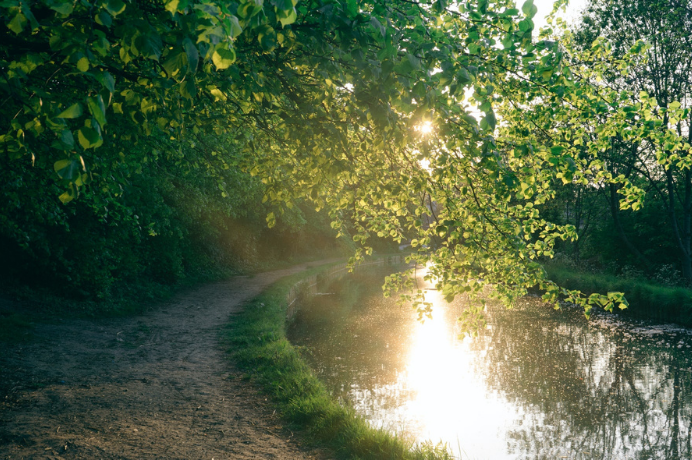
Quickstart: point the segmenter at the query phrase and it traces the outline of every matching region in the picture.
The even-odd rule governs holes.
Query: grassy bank
[[[672,322],[687,326],[692,326],[692,289],[656,285],[645,279],[624,279],[613,275],[585,273],[554,265],[546,265],[545,268],[550,279],[562,286],[571,289],[578,289],[587,294],[595,292],[605,293],[611,291],[617,291],[624,292],[630,307],[621,313],[633,317],[651,319],[664,322]]]
[[[380,459],[447,459],[452,457],[440,446],[425,445],[413,448],[411,443],[386,431],[373,428],[351,408],[343,406],[336,402],[286,338],[286,298],[289,288],[302,278],[320,272],[319,268],[300,275],[284,279],[247,304],[243,313],[234,318],[225,332],[231,357],[271,398],[277,409],[289,425],[302,431],[309,442],[332,449],[338,458]]]

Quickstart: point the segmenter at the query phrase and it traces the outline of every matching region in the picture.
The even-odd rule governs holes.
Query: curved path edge
[[[122,319],[65,321],[59,324],[37,325],[32,342],[1,348],[0,369],[6,374],[0,378],[11,379],[9,392],[0,403],[0,458],[121,458],[220,459],[271,458],[292,459],[323,458],[323,453],[300,447],[252,385],[241,379],[219,344],[219,331],[233,313],[240,311],[244,302],[256,296],[279,279],[338,259],[328,259],[250,276],[243,276],[205,285],[183,293],[141,315]]]

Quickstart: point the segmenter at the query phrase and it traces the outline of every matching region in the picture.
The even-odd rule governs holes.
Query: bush
[[[647,281],[641,276],[620,277],[604,274],[583,273],[572,269],[551,264],[547,264],[545,268],[549,278],[559,285],[569,289],[578,289],[588,295],[595,292],[604,293],[614,291],[624,292],[630,306],[621,313],[633,317],[654,319],[658,321],[673,322],[686,326],[692,326],[692,289],[656,284]]]
[[[684,281],[679,270],[676,269],[673,265],[669,264],[664,264],[655,271],[653,279],[659,284],[670,287],[682,285]]]

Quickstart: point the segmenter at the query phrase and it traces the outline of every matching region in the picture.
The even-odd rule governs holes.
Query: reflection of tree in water
[[[684,355],[692,341],[685,333],[656,331],[652,328],[636,328],[629,322],[622,328],[613,317],[585,321],[581,312],[567,309],[557,313],[530,299],[512,311],[491,307],[488,317],[490,328],[474,339],[467,339],[463,347],[477,356],[476,371],[485,377],[489,393],[497,392],[522,411],[515,423],[507,428],[507,450],[519,458],[659,458],[674,459],[691,458],[692,403],[691,360]],[[415,420],[407,420],[401,403],[417,398],[399,374],[407,369],[415,315],[410,308],[397,306],[392,299],[382,299],[378,288],[348,300],[354,286],[345,285],[341,296],[324,296],[302,311],[291,329],[293,342],[308,347],[313,355],[308,357],[336,397],[349,399],[365,417],[373,416],[379,423],[390,424],[415,424]],[[457,301],[450,308],[463,308],[464,301]]]
[[[486,375],[488,386],[504,395],[524,410],[524,418],[509,433],[508,447],[512,453],[528,458],[554,458],[559,455],[584,453],[584,458],[655,458],[678,459],[691,457],[691,409],[690,361],[679,347],[689,343],[687,336],[682,340],[673,333],[634,336],[605,321],[585,322],[573,311],[555,312],[528,300],[535,305],[525,305],[513,311],[490,309],[491,328],[481,335],[478,346],[487,349],[487,354],[478,361],[479,371]]]

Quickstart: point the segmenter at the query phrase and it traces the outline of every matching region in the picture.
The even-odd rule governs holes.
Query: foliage
[[[313,208],[297,206],[281,220],[278,228],[268,231],[263,220],[270,206],[261,204],[262,184],[248,175],[230,167],[214,178],[194,166],[153,159],[132,170],[125,161],[112,166],[112,172],[119,180],[118,197],[109,202],[102,191],[86,190],[80,199],[65,206],[55,199],[51,200],[37,183],[50,183],[51,179],[46,172],[36,168],[25,168],[17,161],[0,170],[0,179],[6,184],[0,208],[4,221],[0,227],[0,251],[7,255],[0,267],[6,285],[18,284],[47,289],[67,297],[98,300],[103,303],[114,303],[134,297],[150,298],[160,287],[205,280],[261,267],[278,259],[334,251],[333,234],[325,217],[315,214]],[[206,152],[191,147],[191,142],[180,148],[190,162],[198,160]],[[210,141],[202,138],[197,143]]]
[[[2,99],[0,143],[4,165],[0,170],[3,187],[0,208],[0,250],[15,262],[1,264],[6,281],[47,287],[64,295],[109,300],[145,280],[169,286],[187,278],[205,279],[261,265],[275,256],[292,256],[307,245],[301,239],[287,249],[278,250],[306,223],[299,207],[284,217],[281,227],[269,235],[263,227],[269,205],[261,205],[263,186],[233,165],[237,154],[231,147],[232,139],[186,124],[188,110],[210,122],[203,112],[214,90],[206,80],[210,74],[203,69],[204,52],[221,67],[231,52],[225,39],[230,23],[214,16],[215,6],[190,5],[176,1],[166,5],[132,3],[115,0],[79,3],[69,1],[5,2],[0,7],[4,25],[0,29],[0,95]],[[324,236],[329,232],[316,216],[304,236],[317,250],[326,248]],[[199,95],[198,104],[192,107],[190,91]],[[176,7],[191,14],[176,14]],[[185,132],[184,141],[175,136]]]
[[[648,217],[624,215],[617,209],[617,184],[608,184],[609,192],[604,194],[613,219],[615,232],[625,245],[625,251],[636,255],[636,263],[651,273],[655,264],[677,262],[688,284],[692,281],[691,219],[692,215],[692,176],[690,172],[689,147],[679,148],[675,143],[688,144],[692,141],[689,118],[689,103],[692,92],[692,59],[688,51],[692,43],[692,9],[688,1],[668,0],[637,0],[619,3],[599,0],[590,0],[575,33],[575,45],[586,50],[599,35],[611,48],[614,56],[622,58],[638,40],[645,40],[647,45],[640,59],[633,61],[625,73],[607,67],[602,75],[605,87],[630,90],[630,102],[650,106],[650,112],[658,114],[658,120],[652,120],[663,132],[667,129],[678,134],[676,141],[659,135],[640,137],[615,135],[602,154],[606,166],[612,173],[626,178],[647,192]],[[655,215],[654,229],[643,238],[638,238],[643,232],[640,227],[650,225],[646,218]],[[672,253],[660,255],[661,246],[672,249]],[[667,225],[666,232],[661,233],[662,225]],[[656,239],[658,244],[651,244],[650,239]]]
[[[355,258],[371,251],[371,238],[411,239],[417,262],[433,262],[431,274],[447,297],[478,291],[486,284],[496,285],[496,294],[509,304],[536,283],[545,289],[548,301],[563,293],[589,311],[591,304],[623,308],[628,304],[619,293],[585,297],[576,291],[566,292],[547,279],[536,259],[552,256],[556,241],[576,238],[575,228],[546,221],[539,208],[555,197],[555,182],[617,184],[623,208],[640,208],[642,192],[631,180],[608,169],[601,156],[617,137],[631,143],[647,141],[659,163],[680,168],[688,163],[689,144],[671,127],[690,114],[678,104],[659,105],[655,98],[602,84],[607,71],[626,72],[647,47],[637,42],[623,54],[612,55],[608,43],[599,39],[587,50],[574,49],[569,33],[558,42],[550,29],[536,35],[533,20],[538,8],[528,0],[519,9],[511,1],[450,3],[441,0],[399,3],[382,0],[328,0],[214,3],[210,1],[170,0],[160,4],[99,0],[74,4],[64,0],[42,0],[32,4],[9,1],[0,6],[6,25],[0,46],[3,74],[2,145],[10,161],[45,172],[37,189],[45,201],[59,186],[69,210],[80,193],[88,196],[87,205],[96,210],[120,206],[122,179],[113,174],[121,158],[130,171],[150,162],[203,171],[210,182],[223,182],[225,168],[246,170],[263,180],[266,200],[277,207],[266,215],[270,226],[294,207],[297,197],[306,197],[317,209],[328,209],[335,229],[362,246]],[[198,156],[187,155],[197,134],[215,137],[224,148],[201,148]],[[393,276],[387,285],[392,290],[406,285],[406,278]],[[416,128],[427,123],[434,128],[429,135]]]
[[[551,279],[563,286],[570,289],[578,289],[586,293],[601,292],[623,291],[627,293],[627,297],[630,307],[622,313],[640,318],[647,318],[663,322],[673,322],[685,326],[692,326],[692,291],[688,288],[662,285],[655,282],[648,281],[641,277],[630,278],[602,273],[586,273],[554,264],[546,264],[546,270]]]
[[[654,276],[655,281],[660,284],[664,286],[672,287],[676,286],[681,285],[682,278],[680,271],[676,269],[673,265],[663,264],[657,271]]]
[[[321,445],[330,447],[336,451],[338,458],[385,459],[447,459],[452,457],[443,447],[430,444],[424,444],[413,449],[400,439],[383,430],[370,427],[351,407],[344,406],[333,400],[322,383],[316,378],[307,365],[285,337],[286,297],[291,285],[303,277],[319,271],[315,270],[283,280],[258,297],[249,302],[244,311],[231,322],[225,335],[235,362],[254,379],[271,398],[284,418],[298,428],[305,430],[312,440]]]
[[[653,195],[648,192],[644,199],[645,205],[640,211],[618,211],[618,222],[625,233],[627,240],[647,260],[645,261],[632,252],[622,237],[613,219],[608,201],[609,195],[607,190],[593,192],[598,195],[589,205],[597,218],[593,220],[583,241],[580,257],[587,259],[591,259],[604,266],[613,265],[619,268],[629,265],[635,266],[649,275],[653,275],[659,266],[674,264],[680,266],[680,250],[673,238],[673,232],[667,224],[670,216]]]
[[[616,136],[601,154],[606,168],[614,174],[621,174],[645,192],[643,196],[644,207],[637,211],[619,209],[618,183],[607,184],[591,181],[585,185],[571,184],[557,190],[556,198],[540,210],[554,223],[574,225],[580,237],[576,242],[558,243],[557,249],[572,256],[583,271],[585,263],[613,273],[637,270],[664,284],[669,284],[677,276],[658,276],[661,270],[674,270],[673,265],[684,274],[689,259],[687,252],[691,209],[688,202],[692,197],[692,188],[687,161],[672,164],[657,156],[657,151],[651,139],[631,142]],[[638,40],[645,40],[648,45],[638,59],[632,62],[625,74],[606,67],[602,84],[609,87],[631,90],[632,101],[640,100],[641,94],[654,96],[661,108],[677,99],[683,107],[688,107],[690,83],[688,68],[691,62],[687,50],[692,32],[691,10],[688,3],[671,0],[639,0],[625,3],[591,0],[587,4],[581,19],[574,27],[574,43],[579,49],[588,50],[599,35],[609,44],[614,56],[623,57]],[[689,138],[689,118],[670,123],[671,128]],[[689,283],[689,273],[678,280],[674,283]]]

